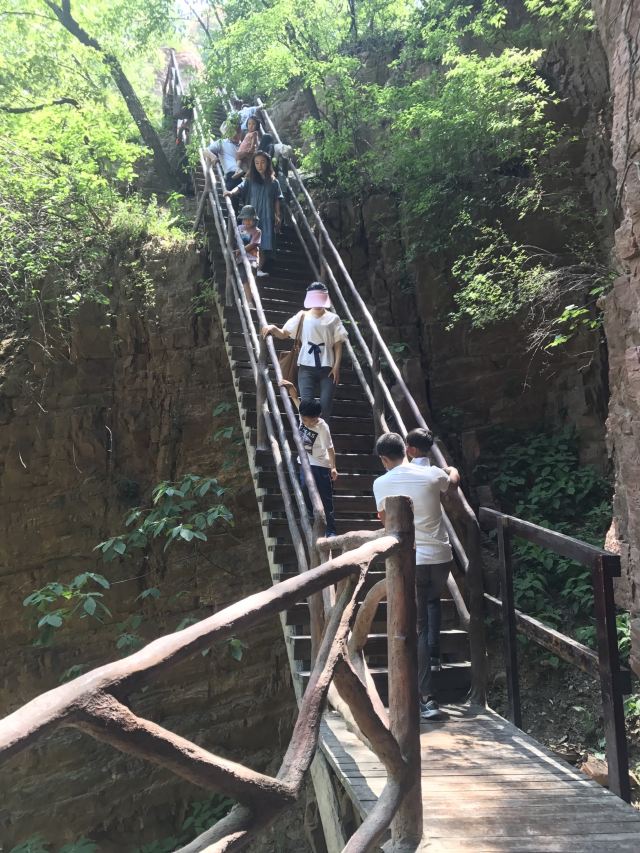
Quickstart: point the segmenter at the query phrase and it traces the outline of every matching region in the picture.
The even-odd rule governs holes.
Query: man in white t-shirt
[[[329,427],[321,417],[321,404],[315,400],[301,400],[293,383],[281,379],[280,386],[286,387],[299,412],[299,434],[306,452],[314,479],[324,508],[326,521],[326,536],[331,537],[336,535],[333,499],[333,482],[337,479],[336,456]],[[299,477],[310,522],[313,520],[313,509],[304,475],[304,470],[301,465]]]
[[[452,552],[442,513],[440,498],[451,486],[450,477],[445,471],[435,466],[426,467],[409,464],[405,450],[405,441],[398,433],[388,433],[381,436],[376,443],[376,451],[387,473],[374,480],[373,489],[380,520],[384,523],[384,501],[389,496],[405,496],[411,498],[413,504],[416,550],[416,576],[419,684],[422,719],[441,719],[443,715],[436,702],[433,687],[433,673],[441,668],[439,642],[441,619],[440,599],[452,567]]]

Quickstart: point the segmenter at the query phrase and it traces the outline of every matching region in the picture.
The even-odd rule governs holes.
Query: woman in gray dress
[[[276,249],[276,233],[280,231],[281,221],[281,201],[283,197],[279,183],[275,177],[271,157],[263,151],[257,151],[254,156],[248,174],[238,186],[230,191],[225,191],[224,196],[232,196],[242,192],[245,204],[253,206],[259,219],[262,233],[260,259],[257,275],[262,277],[269,274],[262,269],[265,261]]]

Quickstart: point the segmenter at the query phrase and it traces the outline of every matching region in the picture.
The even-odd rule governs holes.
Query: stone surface
[[[93,570],[106,574],[114,584],[106,600],[118,623],[140,608],[135,599],[145,587],[160,587],[162,599],[145,601],[139,633],[147,640],[171,631],[185,618],[196,620],[271,584],[263,538],[244,447],[233,443],[241,436],[232,383],[216,315],[192,311],[207,272],[194,245],[178,248],[155,244],[146,247],[135,259],[153,280],[153,305],[132,296],[124,258],[114,258],[103,279],[114,282],[109,305],[87,304],[75,316],[67,349],[48,356],[40,346],[4,341],[0,355],[0,624],[0,716],[57,684],[62,672],[74,664],[90,668],[121,655],[114,643],[123,628],[75,619],[50,648],[34,647],[34,619],[21,604],[26,595],[53,579],[70,580],[78,571]],[[189,801],[209,796],[166,772],[152,767],[68,729],[0,768],[0,839],[6,850],[38,831],[56,846],[89,834],[106,853],[167,836]],[[242,638],[248,647],[240,663],[232,658],[226,644],[183,664],[134,700],[133,709],[206,747],[266,772],[274,772],[288,740],[296,708],[279,620],[272,618]],[[124,529],[123,516],[131,506],[148,500],[153,485],[188,472],[217,475],[231,490],[229,500],[237,526],[198,548],[153,549],[149,554],[104,565],[92,550],[96,543]],[[251,849],[304,851],[303,804]],[[214,421],[211,410],[222,400],[233,403],[233,411]],[[214,437],[218,426],[233,426],[232,440]]]
[[[596,0],[594,4],[600,32],[607,55],[613,110],[612,143],[617,189],[613,216],[618,226],[615,235],[615,257],[619,274],[611,291],[604,300],[606,334],[609,351],[609,381],[611,393],[607,426],[607,439],[615,464],[616,487],[614,500],[615,530],[623,563],[623,579],[618,585],[619,598],[634,613],[632,664],[640,674],[640,592],[637,587],[640,576],[640,235],[640,174],[637,161],[640,150],[640,68],[638,63],[640,18],[640,6],[633,0]]]
[[[594,756],[589,755],[585,761],[580,765],[580,769],[587,775],[603,787],[608,787],[608,767],[607,762]]]
[[[528,350],[523,316],[479,331],[460,324],[448,331],[446,318],[455,307],[453,296],[455,285],[449,272],[450,258],[423,254],[408,269],[404,262],[404,245],[409,244],[394,197],[372,193],[359,206],[346,199],[325,201],[321,211],[359,291],[372,310],[386,342],[393,345],[405,379],[429,420],[445,435],[458,464],[465,468],[467,483],[490,432],[502,428],[553,429],[570,424],[580,435],[582,461],[607,472],[609,466],[604,439],[608,391],[606,353],[600,332],[584,331],[551,356]],[[583,192],[585,205],[597,212],[610,210],[615,190],[608,131],[610,119],[606,58],[596,32],[551,46],[545,59],[545,74],[564,97],[556,118],[574,128],[577,141],[557,156],[570,159],[575,185]],[[526,232],[527,242],[553,249],[554,232],[547,221],[535,222],[537,233]],[[599,238],[606,253],[611,243],[611,214],[599,217]],[[401,409],[402,416],[412,425],[409,413]]]

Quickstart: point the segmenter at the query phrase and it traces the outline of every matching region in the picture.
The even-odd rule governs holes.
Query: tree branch
[[[150,721],[139,717],[109,694],[102,694],[91,698],[78,715],[73,725],[92,734],[96,739],[106,742],[128,754],[134,755],[168,769],[190,782],[206,789],[220,792],[249,805],[258,804],[268,810],[280,810],[295,801],[295,795],[286,783],[249,769],[239,764],[219,757]]]
[[[49,107],[63,105],[70,105],[76,108],[80,107],[79,103],[75,99],[68,97],[64,97],[48,103],[45,103],[29,107],[11,107],[4,105],[0,105],[0,112],[3,112],[11,114],[22,114],[40,111]]]

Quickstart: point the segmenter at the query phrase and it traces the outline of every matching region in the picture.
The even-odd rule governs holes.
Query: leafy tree
[[[159,224],[156,202],[141,201],[137,191],[137,173],[148,155],[127,103],[114,84],[110,68],[104,61],[105,54],[127,57],[121,68],[132,86],[138,82],[146,97],[130,105],[141,105],[151,128],[159,112],[159,102],[151,91],[160,56],[156,46],[174,22],[167,16],[169,5],[125,4],[116,0],[101,0],[77,10],[83,29],[98,38],[102,51],[83,44],[64,28],[44,0],[0,0],[0,37],[4,45],[0,62],[0,112],[4,113],[0,144],[0,234],[3,250],[0,265],[0,326],[5,331],[28,332],[47,348],[49,333],[64,325],[64,317],[86,298],[105,300],[95,282],[114,238],[113,230],[143,207],[149,231]],[[70,4],[56,7],[71,14]]]
[[[324,0],[309,7],[296,0],[223,0],[205,28],[209,83],[221,80],[247,98],[304,90],[310,117],[304,122],[304,169],[322,174],[324,191],[364,199],[373,191],[389,195],[405,233],[406,263],[429,253],[451,268],[458,288],[451,324],[463,321],[480,326],[506,318],[542,297],[546,307],[535,345],[558,345],[567,336],[556,331],[547,309],[554,298],[584,308],[590,291],[606,283],[596,225],[583,211],[587,203],[564,161],[572,133],[551,118],[558,98],[543,70],[546,48],[556,40],[578,36],[591,26],[591,12],[585,0],[524,0],[522,8],[496,0],[470,4],[464,0],[439,0],[415,4],[378,0]],[[554,246],[528,246],[513,234],[542,218],[554,220],[558,238]],[[596,315],[590,307],[588,324]]]

